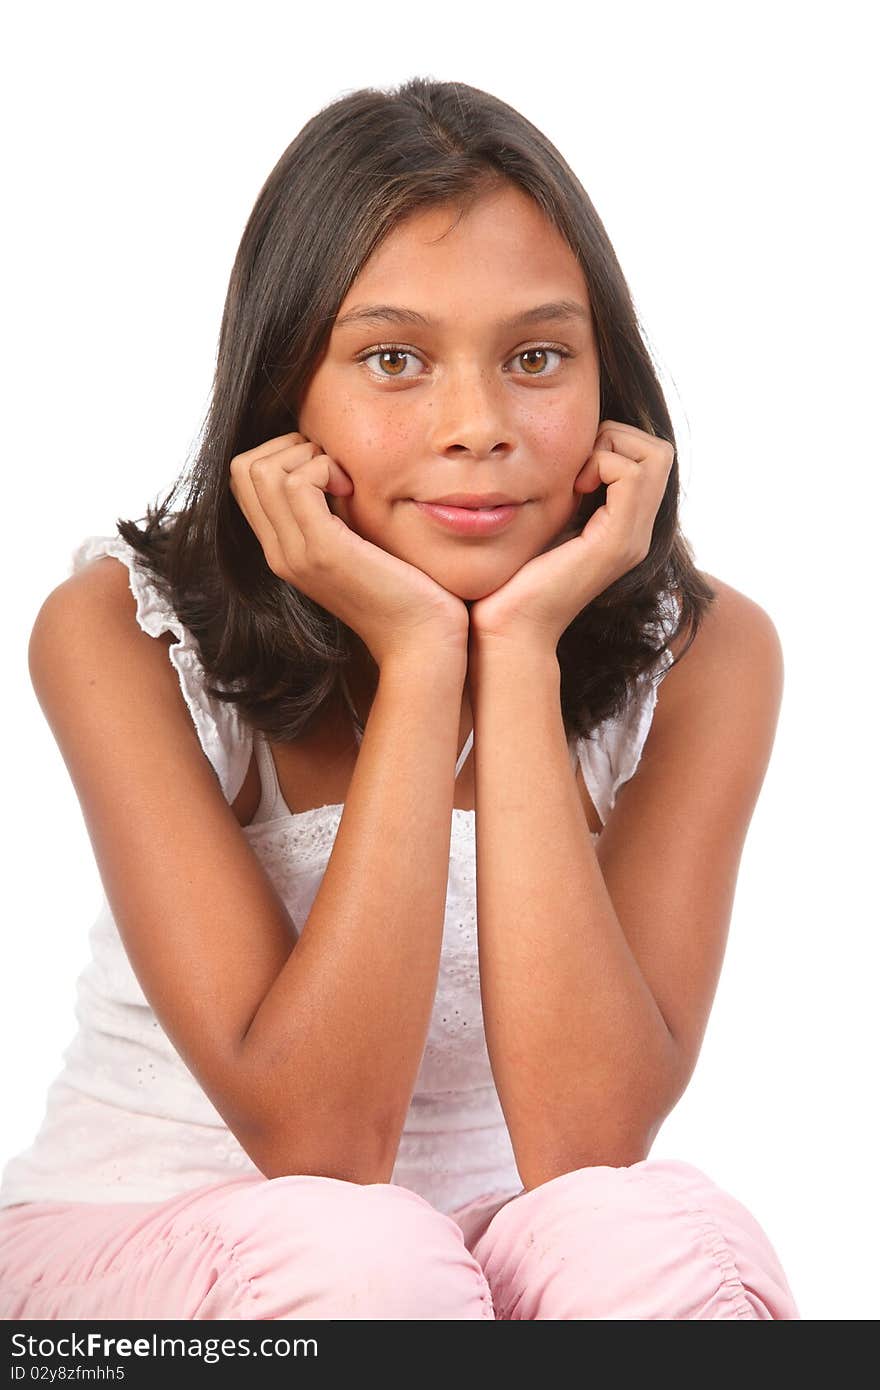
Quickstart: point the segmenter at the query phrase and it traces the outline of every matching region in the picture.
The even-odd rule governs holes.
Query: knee
[[[515,1304],[543,1310],[513,1316],[660,1319],[725,1318],[795,1318],[799,1316],[777,1256],[762,1228],[744,1206],[694,1166],[677,1160],[645,1160],[623,1167],[598,1166],[574,1170],[526,1192],[502,1208],[473,1250],[497,1295],[496,1283],[506,1287]]]
[[[306,1318],[391,1319],[474,1318],[493,1317],[490,1292],[481,1268],[466,1247],[459,1226],[413,1191],[387,1182],[365,1185],[315,1175],[291,1175],[263,1180],[230,1192],[210,1221],[245,1281],[252,1310],[244,1315],[262,1319]]]

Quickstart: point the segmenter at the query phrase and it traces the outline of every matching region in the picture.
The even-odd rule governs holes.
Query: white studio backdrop
[[[877,222],[872,220],[876,123],[866,4],[596,5],[531,6],[516,2],[499,8],[338,6],[317,18],[286,4],[21,7],[7,20],[2,101],[6,182],[3,354],[5,458],[5,921],[0,979],[0,1048],[4,1074],[0,1164],[31,1142],[74,1025],[73,992],[103,891],[77,797],[28,679],[27,639],[42,598],[67,576],[72,549],[88,534],[108,534],[166,491],[190,457],[209,392],[223,301],[239,236],[264,179],[296,132],[319,108],[358,86],[389,87],[415,75],[468,82],[510,102],[552,138],[590,194],[618,253],[664,383],[680,449],[683,524],[700,567],[756,600],[773,618],[785,648],[786,688],[774,754],[745,846],[724,969],[696,1073],[651,1153],[693,1162],[750,1207],[776,1246],[804,1318],[867,1319],[880,1313],[873,1249],[880,1234],[875,1193],[878,933],[875,900],[876,773],[873,539],[877,506]]]

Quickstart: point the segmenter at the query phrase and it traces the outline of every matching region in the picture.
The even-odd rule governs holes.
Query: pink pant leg
[[[745,1207],[694,1166],[680,1161],[646,1159],[627,1167],[591,1166],[559,1176],[508,1201],[496,1212],[472,1247],[492,1290],[496,1319],[607,1319],[631,1320],[728,1319],[797,1319],[801,1318],[780,1262],[765,1232]]]
[[[160,1203],[31,1203],[0,1210],[0,1316],[4,1319],[89,1319],[458,1319],[494,1317],[490,1292],[479,1265],[465,1246],[459,1226],[416,1193],[395,1184],[362,1185],[313,1175],[267,1178],[250,1175],[193,1190]]]

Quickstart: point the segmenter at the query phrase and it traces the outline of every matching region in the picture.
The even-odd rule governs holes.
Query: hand
[[[571,539],[558,539],[546,550],[526,563],[499,589],[470,605],[470,640],[483,647],[494,642],[528,644],[535,649],[555,652],[561,635],[585,605],[645,558],[650,548],[654,524],[674,459],[674,445],[635,427],[607,419],[600,424],[591,455],[575,479],[572,489],[584,493],[594,492],[603,482],[608,485],[606,500]],[[568,527],[562,537],[572,533]]]
[[[380,669],[387,660],[414,654],[422,657],[444,652],[467,657],[468,616],[465,604],[422,571],[361,537],[329,509],[327,496],[350,496],[354,485],[346,471],[315,442],[294,431],[234,457],[230,466],[232,494],[262,546],[269,569],[344,621],[363,640]]]

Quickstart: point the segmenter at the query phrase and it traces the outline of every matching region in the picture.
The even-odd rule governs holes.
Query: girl
[[[7,1318],[378,1319],[799,1318],[785,1275],[764,1230],[742,1205],[691,1164],[647,1157],[694,1069],[720,971],[739,857],[772,748],[783,682],[778,635],[761,607],[697,569],[677,521],[678,471],[672,426],[620,268],[590,198],[549,140],[508,105],[468,85],[415,79],[388,93],[366,88],[335,102],[306,124],[262,187],[237,255],[223,317],[213,397],[188,493],[83,544],[36,618],[29,651],[32,682],[77,790],[107,895],[78,986],[78,1027],[33,1146],[6,1162],[0,1198],[2,1315]]]

